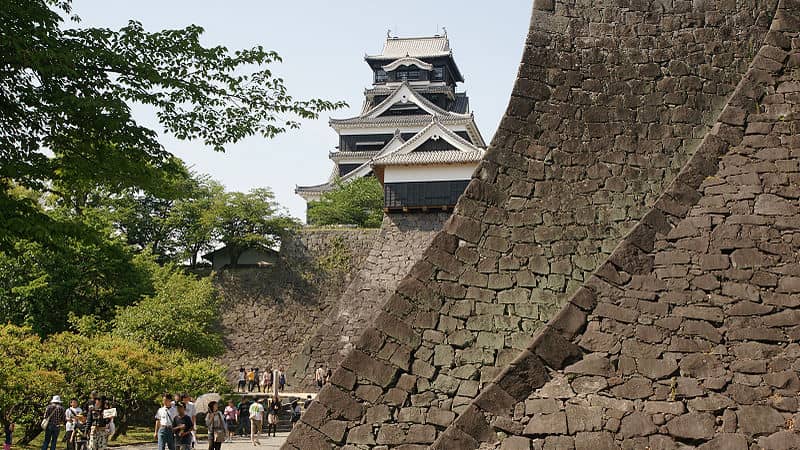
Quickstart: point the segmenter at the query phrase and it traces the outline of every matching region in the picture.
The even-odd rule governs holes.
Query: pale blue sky
[[[371,73],[363,58],[365,53],[380,53],[387,29],[400,36],[432,35],[445,25],[457,61],[466,81],[459,86],[468,92],[478,125],[487,142],[491,139],[507,103],[526,35],[532,2],[528,0],[487,1],[483,0],[401,0],[395,1],[341,0],[337,1],[211,0],[73,0],[74,12],[83,19],[82,25],[118,28],[132,18],[141,21],[148,30],[183,27],[191,23],[205,27],[204,45],[221,44],[233,49],[262,45],[279,53],[285,61],[273,70],[284,78],[291,94],[298,98],[315,97],[347,101],[351,109],[332,112],[333,117],[349,117],[358,113],[363,98],[363,90],[371,84]],[[181,157],[198,171],[208,173],[234,191],[266,186],[273,189],[279,202],[298,218],[305,218],[305,201],[294,193],[294,186],[324,182],[332,167],[327,155],[337,144],[336,133],[327,126],[328,114],[315,121],[305,121],[301,130],[292,130],[272,140],[253,137],[228,147],[226,153],[216,153],[197,142],[184,142],[165,135],[162,140],[166,148]],[[160,130],[151,111],[135,109],[138,120]]]

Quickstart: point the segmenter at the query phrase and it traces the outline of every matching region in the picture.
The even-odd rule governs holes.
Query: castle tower
[[[457,91],[457,84],[464,81],[445,34],[426,37],[403,38],[387,37],[381,54],[365,56],[365,60],[373,72],[373,86],[367,89],[361,113],[355,117],[330,120],[330,126],[340,135],[337,150],[328,155],[335,165],[328,182],[313,186],[297,186],[296,193],[308,201],[318,200],[322,194],[333,189],[337,180],[344,183],[365,176],[376,176],[384,187],[384,211],[409,211],[450,210],[466,187],[477,164],[483,156],[486,145],[475,123],[466,93]]]

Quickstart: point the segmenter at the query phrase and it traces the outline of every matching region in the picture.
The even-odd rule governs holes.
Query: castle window
[[[388,76],[386,72],[385,71],[381,69],[377,69],[375,72],[375,82],[378,83],[385,82],[388,80]]]
[[[433,70],[432,76],[432,80],[437,81],[444,81],[444,77],[445,69],[443,66],[435,66]]]
[[[398,80],[407,81],[421,80],[421,72],[418,70],[401,70],[396,72]]]

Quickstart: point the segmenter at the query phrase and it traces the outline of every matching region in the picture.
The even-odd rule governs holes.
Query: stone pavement
[[[235,438],[232,442],[227,442],[222,445],[222,449],[227,450],[250,450],[254,449],[265,450],[277,450],[282,446],[288,436],[289,432],[278,432],[276,437],[266,437],[264,434],[260,439],[261,445],[257,447],[253,446],[248,438],[240,437]],[[157,445],[155,441],[151,443],[116,447],[114,449],[123,450],[157,450]],[[207,441],[200,441],[195,449],[200,450],[204,450],[208,448]]]

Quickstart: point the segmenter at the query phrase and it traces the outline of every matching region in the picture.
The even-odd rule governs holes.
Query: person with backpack
[[[60,427],[66,423],[65,409],[63,408],[60,396],[55,395],[46,409],[44,415],[41,425],[45,433],[44,439],[40,450],[55,450],[58,437],[60,431]]]
[[[81,415],[83,411],[78,405],[78,401],[75,397],[70,400],[70,406],[65,413],[66,423],[65,427],[66,433],[66,446],[67,450],[74,450],[74,441],[73,436],[77,420],[77,416]]]
[[[162,405],[158,410],[155,417],[155,426],[154,437],[158,443],[158,450],[163,450],[168,447],[171,450],[175,450],[175,445],[173,429],[173,420],[177,413],[172,407],[173,397],[167,393],[163,395]]]

